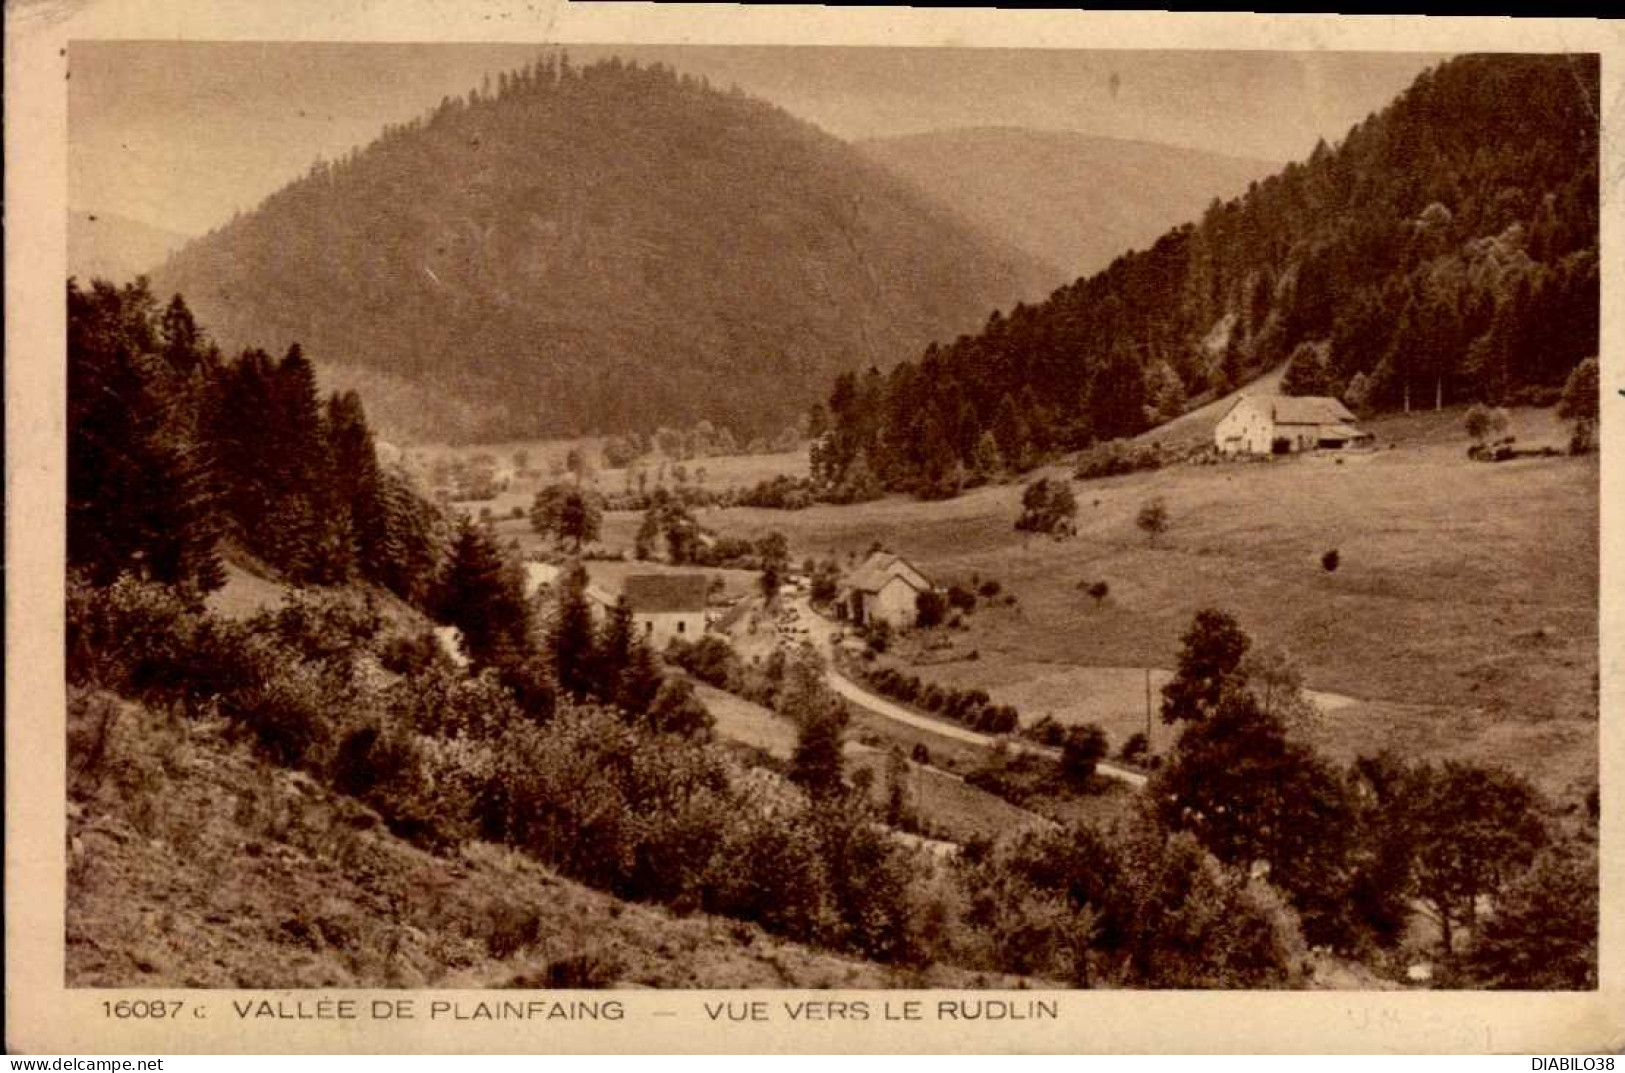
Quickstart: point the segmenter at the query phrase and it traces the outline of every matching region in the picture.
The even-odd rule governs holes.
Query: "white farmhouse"
[[[917,613],[916,601],[919,593],[932,591],[934,585],[924,574],[900,556],[885,552],[874,552],[848,580],[841,608],[848,619],[860,626],[879,619],[896,628],[913,626]]]
[[[630,574],[617,583],[607,579],[588,586],[587,595],[600,616],[605,616],[623,598],[632,614],[635,630],[654,650],[664,649],[675,636],[691,641],[699,639],[705,632],[709,578],[701,573]]]
[[[1218,422],[1215,431],[1215,445],[1224,454],[1264,454],[1293,452],[1323,448],[1337,448],[1369,444],[1374,437],[1356,427],[1354,415],[1339,400],[1327,397],[1263,396],[1242,395]]]

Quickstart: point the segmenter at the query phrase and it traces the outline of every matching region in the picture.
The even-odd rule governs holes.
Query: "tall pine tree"
[[[561,691],[579,701],[597,694],[599,690],[597,640],[585,591],[585,573],[578,570],[570,573],[563,579],[558,607],[548,638],[549,654],[553,663],[554,677]]]
[[[460,630],[464,650],[474,668],[501,667],[521,661],[531,653],[529,610],[523,594],[523,581],[516,568],[507,563],[495,543],[483,527],[465,520],[458,532],[442,582],[438,603],[441,619]]]
[[[378,463],[372,432],[368,426],[362,402],[355,392],[331,395],[328,402],[326,422],[332,492],[339,508],[348,518],[357,566],[363,577],[388,585],[391,574],[389,521],[382,475]]]
[[[70,280],[68,292],[68,456],[67,531],[69,564],[102,583],[126,572],[205,590],[220,586],[225,578],[214,547],[221,526],[211,456],[194,432],[199,390],[195,377],[171,367],[161,356],[154,303],[143,279],[120,290],[98,280],[87,293]]]

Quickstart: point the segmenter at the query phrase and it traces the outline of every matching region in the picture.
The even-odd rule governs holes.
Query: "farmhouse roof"
[[[1273,401],[1273,418],[1279,424],[1329,425],[1355,421],[1355,416],[1338,400],[1330,397],[1294,396],[1278,396]]]
[[[634,612],[681,612],[704,611],[709,583],[706,576],[696,573],[631,575],[623,583],[622,594]]]
[[[1243,394],[1237,396],[1221,416],[1221,420],[1243,404],[1254,404],[1264,410],[1276,424],[1299,425],[1327,425],[1354,422],[1356,418],[1341,401],[1330,397],[1304,396],[1250,396]]]
[[[848,583],[851,588],[864,592],[878,593],[894,576],[915,588],[920,588],[904,573],[894,572],[894,567],[901,565],[914,574],[922,578],[927,576],[901,556],[884,552],[875,552],[851,577]]]
[[[694,573],[628,575],[618,584],[593,585],[588,593],[603,603],[611,604],[623,597],[633,613],[673,613],[700,612],[706,609],[709,580],[704,574]]]
[[[1323,430],[1323,434],[1333,438],[1358,439],[1370,437],[1371,434],[1352,426],[1344,424],[1337,424]]]

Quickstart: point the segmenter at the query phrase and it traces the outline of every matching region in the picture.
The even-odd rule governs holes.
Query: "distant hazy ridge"
[[[1160,144],[1067,132],[991,127],[942,131],[859,142],[863,151],[991,232],[1073,276],[1089,275],[1106,267],[1120,253],[1147,246],[1170,227],[1197,218],[1215,197],[1226,199],[1244,192],[1248,184],[1278,170],[1279,164]]]
[[[144,272],[149,272],[186,243],[187,236],[115,214],[94,210],[70,209],[67,238],[69,274],[86,281],[100,277],[123,283]]]

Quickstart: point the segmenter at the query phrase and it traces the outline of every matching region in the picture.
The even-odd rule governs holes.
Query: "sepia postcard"
[[[1621,31],[1602,22],[514,3],[11,0],[6,9],[6,1041],[13,1052],[941,1051],[1614,1053],[1625,1047],[1621,826],[1620,420]]]

